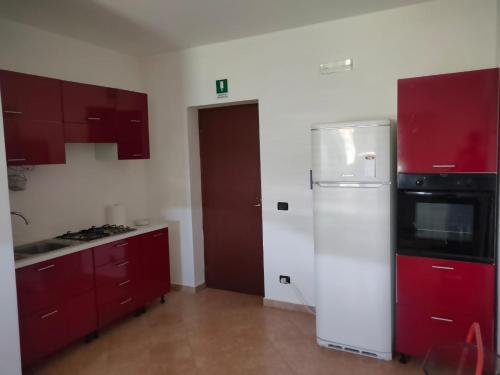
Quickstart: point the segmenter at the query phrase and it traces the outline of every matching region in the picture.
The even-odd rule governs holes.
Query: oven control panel
[[[431,191],[435,190],[446,191],[496,191],[497,183],[497,178],[496,174],[412,174],[400,173],[398,176],[398,189],[403,190],[414,190]]]

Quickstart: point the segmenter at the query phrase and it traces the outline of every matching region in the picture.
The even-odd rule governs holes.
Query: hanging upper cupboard
[[[499,68],[404,79],[399,79],[398,85],[398,172],[407,173],[496,173],[498,156],[499,70]]]
[[[10,165],[65,164],[65,143],[74,143],[117,144],[118,160],[139,159],[149,159],[149,151],[147,94],[111,88],[71,82],[8,71],[0,70],[0,86],[2,102],[7,162]]]

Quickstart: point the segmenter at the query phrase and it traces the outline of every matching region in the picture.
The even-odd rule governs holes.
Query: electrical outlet
[[[279,282],[282,284],[290,284],[291,280],[290,276],[284,275],[280,275],[279,278]]]
[[[288,210],[289,208],[289,206],[287,202],[278,202],[277,205],[277,209],[280,210]]]

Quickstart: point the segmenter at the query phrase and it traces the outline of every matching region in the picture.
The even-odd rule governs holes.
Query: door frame
[[[203,226],[203,210],[202,197],[201,174],[200,142],[199,137],[199,131],[198,110],[203,109],[234,106],[248,104],[257,104],[259,107],[259,101],[256,99],[251,100],[227,102],[210,105],[187,107],[187,125],[189,173],[189,205],[188,210],[191,217],[191,233],[185,236],[187,241],[192,241],[194,273],[194,281],[196,290],[205,286],[205,256]],[[259,141],[260,139],[260,112],[259,110]],[[261,185],[262,183],[262,168],[261,170]],[[263,266],[265,276],[265,263]],[[264,283],[264,296],[265,294],[265,281]]]

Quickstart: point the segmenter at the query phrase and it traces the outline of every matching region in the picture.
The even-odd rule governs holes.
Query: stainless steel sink
[[[14,247],[14,251],[17,259],[21,259],[26,256],[46,253],[49,252],[60,249],[77,244],[77,241],[53,240],[46,240],[28,244],[22,245]]]

